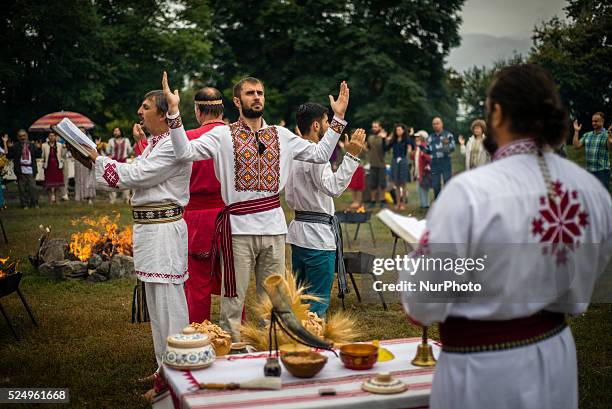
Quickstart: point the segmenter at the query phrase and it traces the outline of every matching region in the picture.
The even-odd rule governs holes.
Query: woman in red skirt
[[[50,132],[47,141],[42,145],[43,167],[45,174],[44,186],[49,193],[49,203],[57,203],[55,194],[57,189],[64,186],[63,167],[62,155],[64,147],[57,142],[58,137],[54,132]]]
[[[362,199],[363,193],[365,186],[365,172],[363,166],[359,165],[352,177],[351,181],[348,186],[348,190],[350,190],[352,195],[352,202],[349,209],[358,210],[362,205]],[[344,150],[344,144],[341,139],[338,144]],[[365,155],[363,151],[359,158],[363,161]],[[363,149],[367,152],[367,147]],[[344,137],[348,136],[345,133]]]

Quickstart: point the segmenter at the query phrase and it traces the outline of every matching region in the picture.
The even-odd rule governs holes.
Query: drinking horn
[[[311,333],[306,330],[297,319],[291,308],[290,299],[286,280],[281,275],[275,274],[265,279],[263,286],[270,299],[277,316],[283,324],[283,329],[290,331],[293,336],[299,340],[312,347],[328,350],[332,348],[332,344],[327,342]]]

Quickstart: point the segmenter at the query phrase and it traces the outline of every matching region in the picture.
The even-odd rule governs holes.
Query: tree
[[[555,18],[535,28],[533,38],[533,45],[529,61],[543,66],[549,71],[558,85],[561,96],[572,114],[582,121],[589,121],[592,113],[603,110],[606,114],[612,114],[612,39],[609,35],[612,31],[612,2],[597,0],[571,0],[565,9],[568,19],[568,23]]]
[[[1,18],[3,23],[0,69],[0,129],[9,130],[26,127],[43,114],[54,111],[67,110],[82,112],[99,125],[95,132],[99,135],[108,135],[111,126],[118,124],[128,125],[136,119],[135,113],[144,94],[151,89],[159,89],[162,70],[168,70],[175,84],[182,84],[185,78],[205,76],[210,66],[210,41],[207,36],[210,19],[210,12],[204,0],[189,0],[189,7],[182,1],[167,3],[159,0],[87,1],[70,0],[66,1],[17,0],[6,5]]]
[[[230,89],[232,80],[247,74],[260,78],[266,83],[267,99],[266,117],[273,123],[282,118],[291,121],[296,107],[307,100],[327,104],[327,95],[335,92],[341,80],[347,80],[351,89],[351,101],[348,114],[351,119],[351,126],[367,126],[371,120],[381,119],[388,125],[398,120],[421,126],[427,124],[435,112],[454,118],[455,113],[447,100],[452,97],[445,83],[444,58],[452,47],[458,44],[459,10],[464,0],[448,0],[436,2],[397,0],[386,1],[358,0],[339,2],[328,0],[293,1],[263,0],[255,7],[246,0],[227,1],[211,0],[215,23],[213,39],[217,75],[213,78],[221,89]]]

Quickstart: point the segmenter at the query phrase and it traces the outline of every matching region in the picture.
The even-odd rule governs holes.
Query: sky
[[[527,54],[531,45],[531,35],[535,26],[556,16],[564,17],[563,7],[567,4],[565,0],[466,0],[461,14],[463,21],[459,31],[462,39],[459,47],[452,50],[446,64],[460,72],[474,65],[482,65],[489,66],[497,59],[511,57],[514,53]]]

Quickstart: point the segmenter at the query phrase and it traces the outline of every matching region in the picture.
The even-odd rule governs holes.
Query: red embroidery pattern
[[[345,127],[345,125],[340,122],[334,118],[333,118],[330,124],[330,128],[335,132],[341,135]]]
[[[102,176],[103,178],[107,183],[109,187],[113,188],[117,188],[118,187],[119,179],[120,181],[119,176],[116,170],[116,165],[113,163],[109,163],[104,166],[104,172]]]
[[[171,129],[175,129],[181,127],[182,125],[182,120],[180,114],[179,116],[173,119],[167,118],[166,119],[168,125]]]
[[[144,272],[136,270],[135,273],[136,275],[147,278],[159,278],[177,280],[182,280],[188,273],[188,271],[186,271],[182,274],[178,275],[174,274],[162,273],[156,273]]]
[[[280,146],[277,129],[273,126],[264,128],[257,132],[259,143],[255,135],[241,120],[230,125],[230,129],[232,136],[234,156],[235,186],[235,191],[277,192],[279,188],[280,172]],[[264,148],[262,155],[258,152],[259,144],[263,144]]]
[[[499,160],[506,157],[514,155],[525,154],[533,154],[537,153],[537,146],[532,139],[520,139],[504,146],[496,151],[493,156],[493,160]]]
[[[541,196],[539,200],[540,205],[539,216],[534,217],[532,221],[532,235],[539,238],[540,243],[548,244],[542,250],[544,254],[549,253],[556,257],[556,264],[561,265],[566,263],[568,253],[573,251],[579,244],[579,239],[588,223],[588,212],[582,209],[578,197],[577,191],[564,190],[561,181],[554,181],[553,186],[555,197]]]

